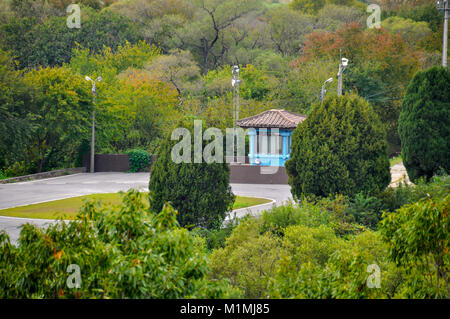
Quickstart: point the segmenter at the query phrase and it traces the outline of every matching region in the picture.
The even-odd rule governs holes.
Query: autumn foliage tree
[[[337,65],[341,55],[349,60],[349,66],[344,74],[344,91],[350,92],[354,91],[364,98],[371,102],[386,128],[388,141],[391,151],[399,149],[400,142],[397,131],[397,123],[400,110],[402,97],[409,80],[419,68],[419,54],[411,49],[407,43],[402,40],[401,35],[392,33],[382,28],[364,30],[362,26],[354,22],[335,32],[319,32],[313,33],[307,37],[302,57],[294,64],[299,68],[309,61],[321,59],[335,59]]]

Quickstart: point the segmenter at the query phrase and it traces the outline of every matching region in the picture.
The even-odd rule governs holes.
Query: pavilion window
[[[283,153],[283,138],[280,134],[275,132],[271,132],[267,130],[260,129],[257,134],[257,143],[256,147],[257,153],[261,154],[280,155]]]

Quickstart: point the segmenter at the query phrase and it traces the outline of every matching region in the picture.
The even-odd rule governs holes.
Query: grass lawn
[[[399,156],[391,158],[390,161],[390,166],[393,166],[402,162],[402,158],[399,154]]]
[[[105,205],[118,205],[122,203],[122,197],[120,193],[110,193],[108,194],[96,194],[60,200],[24,206],[0,210],[0,216],[6,216],[28,218],[55,219],[62,216],[65,219],[74,219],[85,200],[89,199],[100,200]],[[237,196],[233,209],[238,209],[268,203],[271,201],[262,198],[242,197]],[[143,196],[144,201],[148,206],[148,200],[147,196]]]

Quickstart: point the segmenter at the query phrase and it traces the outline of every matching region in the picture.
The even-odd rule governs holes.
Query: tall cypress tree
[[[149,186],[150,196],[150,208],[155,212],[161,211],[165,203],[170,203],[178,212],[177,219],[182,226],[196,226],[210,229],[221,226],[227,212],[231,210],[234,203],[235,197],[229,184],[230,169],[222,154],[221,163],[206,163],[204,159],[201,163],[195,163],[193,119],[181,121],[178,127],[187,129],[189,133],[188,147],[178,153],[183,156],[186,150],[190,163],[183,162],[179,163],[174,162],[172,154],[175,145],[179,144],[180,140],[172,140],[170,135],[161,145],[158,152],[156,161],[152,167]],[[203,141],[203,131],[200,137],[203,151],[208,141]],[[222,138],[217,142],[222,144]],[[190,147],[190,155],[188,150]]]
[[[402,110],[399,119],[399,134],[402,145],[402,157],[409,176],[412,181],[416,181],[419,177],[425,177],[428,179],[440,171],[444,171],[450,174],[450,71],[441,67],[434,67],[427,70],[419,72],[415,75],[407,89],[402,105]]]

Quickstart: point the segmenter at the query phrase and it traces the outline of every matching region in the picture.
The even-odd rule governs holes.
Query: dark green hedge
[[[150,166],[151,162],[151,158],[150,154],[146,151],[141,149],[136,149],[126,152],[129,156],[130,168],[130,172],[139,172],[144,170]]]

